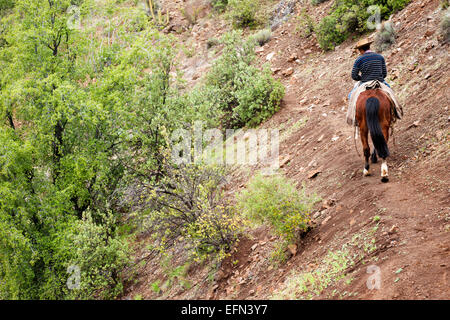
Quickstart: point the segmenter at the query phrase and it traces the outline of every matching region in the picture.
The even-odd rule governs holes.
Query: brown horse
[[[389,155],[388,141],[389,137],[389,130],[391,123],[391,102],[387,95],[379,89],[373,89],[362,92],[358,98],[356,105],[356,119],[360,129],[360,135],[362,143],[365,160],[365,166],[363,172],[364,176],[370,175],[369,169],[370,147],[369,148],[368,133],[370,133],[375,150],[372,155],[372,163],[377,163],[377,155],[383,159],[381,167],[381,182],[388,182],[388,167],[386,159]]]

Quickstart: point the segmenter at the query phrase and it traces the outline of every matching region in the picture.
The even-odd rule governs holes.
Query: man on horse
[[[358,81],[349,95],[349,108],[347,114],[347,123],[359,128],[365,160],[365,164],[363,172],[364,176],[370,175],[369,168],[370,146],[369,148],[368,134],[370,133],[375,150],[372,156],[372,162],[377,162],[377,153],[383,160],[381,170],[382,182],[388,182],[388,168],[386,159],[389,155],[389,149],[387,144],[389,137],[389,129],[395,121],[395,118],[401,119],[402,111],[400,106],[397,102],[392,90],[385,80],[387,74],[387,70],[385,60],[383,56],[370,50],[370,46],[373,41],[366,39],[357,42],[356,49],[359,50],[360,55],[355,62],[352,71],[352,79]]]
[[[400,119],[403,114],[402,108],[395,97],[390,85],[385,80],[387,73],[386,63],[383,56],[370,50],[370,47],[373,41],[366,38],[361,40],[357,43],[356,48],[359,51],[360,55],[354,63],[351,76],[353,80],[358,81],[348,96],[349,102],[349,108],[347,114],[347,124],[358,126],[355,120],[355,111],[357,99],[362,92],[369,89],[379,88],[387,94],[393,105],[393,113],[395,118]]]

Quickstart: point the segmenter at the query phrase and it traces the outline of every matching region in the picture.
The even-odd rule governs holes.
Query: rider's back
[[[378,80],[382,83],[387,75],[387,71],[384,57],[377,53],[369,51],[357,58],[354,64],[352,72],[352,76],[353,80],[357,81],[366,82],[374,80]]]

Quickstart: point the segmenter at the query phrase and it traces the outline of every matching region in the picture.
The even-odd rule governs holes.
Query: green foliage
[[[262,46],[266,43],[270,41],[272,34],[270,29],[263,29],[265,30],[261,30],[255,34],[250,37],[260,46]]]
[[[111,214],[97,214],[96,220],[100,220],[98,224],[95,222],[90,212],[86,212],[83,216],[83,219],[77,222],[74,228],[74,232],[71,236],[71,248],[68,248],[70,252],[74,252],[72,259],[69,260],[69,265],[78,267],[81,270],[79,288],[75,288],[70,291],[69,297],[73,299],[90,299],[93,297],[104,299],[110,299],[115,297],[122,292],[123,287],[120,277],[120,273],[129,262],[129,251],[126,243],[116,235],[116,218]]]
[[[386,7],[394,12],[394,13],[398,11],[403,9],[411,0],[388,0],[387,3]]]
[[[284,240],[283,240],[275,243],[275,245],[274,249],[271,253],[270,260],[273,265],[278,266],[283,264],[286,263],[289,258],[287,248],[289,244],[290,243]]]
[[[311,0],[311,2],[313,5],[317,5],[322,3],[328,0]]]
[[[198,261],[210,258],[222,259],[228,254],[242,230],[242,223],[233,207],[222,203],[220,191],[220,184],[223,178],[223,174],[219,168],[193,164],[193,165],[177,167],[169,165],[165,167],[166,174],[163,181],[157,186],[153,187],[145,201],[147,208],[143,215],[145,222],[144,229],[149,229],[159,244],[158,249],[163,252],[177,244],[181,244],[189,255]]]
[[[440,25],[440,31],[443,37],[444,42],[450,42],[450,12],[448,9],[445,13],[445,14],[442,15]]]
[[[218,11],[224,11],[226,8],[228,4],[228,0],[210,0],[210,1],[214,8]]]
[[[187,279],[187,275],[189,266],[189,263],[185,263],[185,264],[174,267],[171,263],[171,258],[169,257],[163,261],[162,266],[166,275],[168,278],[164,285],[166,288],[170,288],[177,282],[183,289],[188,289],[192,286],[190,281]],[[155,293],[159,293],[161,290],[159,287],[159,280],[152,285]]]
[[[280,175],[267,176],[257,175],[250,182],[246,190],[242,191],[238,196],[238,207],[243,211],[244,215],[254,221],[262,223],[269,223],[277,234],[281,236],[288,242],[295,242],[301,233],[307,230],[310,219],[309,214],[313,206],[319,199],[316,195],[310,196],[306,196],[304,188],[299,193],[294,182]]]
[[[351,34],[361,34],[369,31],[367,24],[368,20],[376,12],[368,10],[371,6],[377,6],[382,20],[388,19],[390,15],[404,8],[410,1],[410,0],[349,0],[340,0],[334,2],[329,15],[322,19],[316,28],[317,39],[321,48],[325,50],[330,50],[341,43]]]
[[[232,23],[235,28],[253,27],[257,24],[257,20],[256,13],[258,9],[258,1],[252,0],[228,0],[228,16]]]
[[[0,0],[0,16],[1,16],[7,13],[7,11],[13,8],[15,4],[15,1],[13,0]]]
[[[271,116],[279,109],[280,102],[284,95],[284,88],[280,82],[273,79],[268,68],[261,70],[252,65],[255,57],[253,41],[244,41],[237,31],[224,35],[223,42],[225,46],[221,57],[217,59],[206,77],[206,95],[211,103],[217,106],[221,113],[221,122],[223,127],[228,128],[239,128],[246,125],[251,126],[255,126]]]
[[[396,33],[393,24],[390,22],[387,22],[383,23],[380,29],[377,33],[375,37],[374,46],[377,51],[381,52],[388,49],[389,48],[395,43]]]
[[[165,244],[183,237],[190,253],[200,259],[212,254],[222,258],[235,242],[241,226],[233,208],[221,203],[218,184],[192,169],[184,182],[178,180],[184,169],[166,163],[164,157],[170,149],[168,137],[172,131],[196,120],[207,120],[206,125],[212,127],[228,123],[236,107],[236,125],[255,124],[275,110],[281,98],[282,87],[262,71],[252,66],[254,43],[247,45],[241,38],[228,41],[222,57],[206,83],[182,95],[183,83],[176,77],[175,54],[179,51],[172,37],[163,35],[149,23],[144,13],[126,5],[126,9],[119,7],[117,1],[95,2],[88,0],[56,0],[52,1],[16,0],[13,7],[2,6],[0,34],[0,182],[0,299],[74,299],[115,298],[122,290],[122,269],[128,265],[127,225],[122,225],[121,218],[135,203],[123,199],[125,194],[151,192],[142,196],[153,205],[143,207],[151,217],[152,225]],[[79,5],[81,21],[94,13],[121,15],[122,19],[99,22],[102,32],[97,32],[98,25],[75,28],[68,23],[75,17],[68,8],[74,4]],[[80,289],[69,289],[67,283],[72,274],[67,269],[72,266],[80,267]],[[224,64],[231,61],[239,64],[237,71]],[[244,56],[232,51],[236,48],[245,48]],[[178,209],[185,210],[188,220],[183,220]],[[180,201],[179,194],[192,202]],[[169,200],[175,207],[171,208],[163,200]],[[228,79],[222,88],[221,77]]]
[[[160,285],[160,280],[158,280],[154,282],[151,285],[151,289],[154,293],[159,294],[161,292]]]
[[[337,20],[334,16],[327,16],[322,20],[318,26],[316,31],[319,44],[322,49],[327,50],[332,50],[338,44],[344,41],[348,34],[342,32],[338,29]]]
[[[312,35],[315,29],[315,23],[311,16],[307,13],[306,9],[302,9],[300,13],[297,17],[297,22],[296,31],[300,33],[302,37],[308,37]]]
[[[8,21],[4,33],[7,45],[0,48],[0,68],[8,71],[0,74],[0,222],[0,298],[5,299],[76,299],[112,298],[122,291],[120,271],[127,263],[126,240],[120,238],[115,229],[122,209],[118,200],[131,181],[149,171],[161,174],[158,157],[162,148],[166,147],[165,132],[177,126],[178,96],[171,87],[169,72],[173,66],[174,48],[170,38],[159,35],[158,31],[125,26],[117,32],[133,33],[134,37],[120,39],[126,44],[113,44],[104,51],[102,42],[87,41],[90,30],[73,29],[66,24],[70,19],[67,7],[74,2],[61,0],[41,3],[29,0],[17,0],[15,8],[3,21]],[[66,283],[70,275],[67,270],[71,264],[81,267],[80,289],[69,290]],[[87,1],[79,1],[82,18],[91,4]],[[102,48],[100,56],[92,56],[88,50]],[[151,66],[152,73],[143,72]]]
[[[207,48],[208,50],[220,44],[220,40],[216,38],[209,38],[207,41]]]

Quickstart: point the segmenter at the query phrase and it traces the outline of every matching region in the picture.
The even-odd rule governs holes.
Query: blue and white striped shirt
[[[356,81],[367,82],[367,81],[378,80],[382,83],[387,75],[387,70],[385,60],[383,56],[372,51],[368,51],[361,56],[357,58],[354,64],[352,71],[352,79]]]

